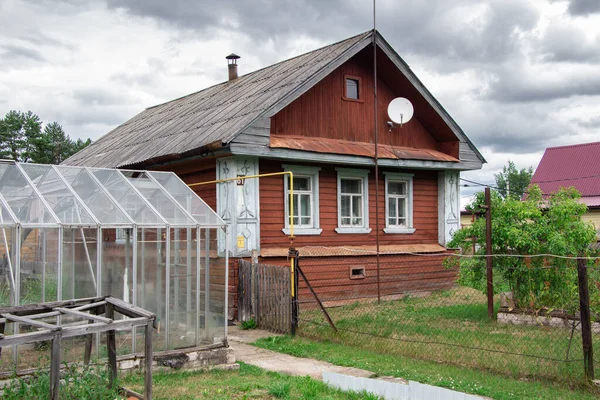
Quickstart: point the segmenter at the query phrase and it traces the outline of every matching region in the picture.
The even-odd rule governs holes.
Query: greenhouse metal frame
[[[0,166],[0,307],[96,296],[114,296],[157,314],[159,329],[154,344],[155,351],[194,347],[206,344],[226,343],[227,325],[228,248],[220,250],[216,241],[227,236],[227,226],[210,207],[176,175],[170,172],[127,170],[19,163],[3,161]],[[123,339],[120,355],[136,353],[136,331]],[[13,357],[18,366],[18,351],[13,350]],[[19,333],[18,323],[14,332]],[[222,240],[224,247],[229,242]]]

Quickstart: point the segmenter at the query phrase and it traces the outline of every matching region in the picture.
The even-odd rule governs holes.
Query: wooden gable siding
[[[375,190],[374,169],[369,172],[369,223],[372,230],[369,234],[338,234],[335,230],[338,224],[337,189],[337,173],[334,165],[321,165],[319,176],[319,209],[321,234],[306,236],[297,235],[295,241],[296,247],[309,246],[340,246],[348,244],[375,245]],[[386,234],[381,231],[380,245],[395,244],[438,244],[438,218],[437,214],[438,200],[437,171],[416,171],[402,171],[414,173],[413,188],[413,222],[416,232],[412,234]],[[282,176],[262,178],[260,183],[261,231],[261,248],[289,246],[289,238],[281,231],[284,227],[284,185]],[[385,179],[381,170],[379,203],[380,229],[385,228]],[[279,172],[283,170],[281,161],[261,160],[259,166],[261,173]]]
[[[311,89],[271,118],[271,134],[313,137],[322,137],[353,141],[373,143],[374,133],[373,123],[374,119],[374,110],[373,77],[371,59],[368,52],[363,51],[338,68]],[[438,150],[458,158],[458,145],[450,141],[441,146],[416,117],[402,127],[390,128],[388,124],[387,106],[395,97],[406,96],[407,91],[402,88],[392,90],[383,75],[378,78],[378,120],[379,140],[381,144]],[[346,76],[360,78],[360,101],[344,101]]]

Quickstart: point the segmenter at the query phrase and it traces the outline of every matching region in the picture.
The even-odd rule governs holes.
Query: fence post
[[[486,261],[487,283],[487,293],[488,315],[489,319],[492,320],[494,316],[493,304],[493,270],[492,247],[491,199],[490,188],[486,186],[485,191],[486,226]]]
[[[592,336],[590,319],[589,289],[588,284],[588,275],[586,261],[582,258],[578,258],[577,261],[578,281],[580,308],[582,342],[584,366],[584,375],[586,379],[590,381],[594,379],[594,370],[593,353]]]
[[[252,250],[251,255],[251,275],[250,282],[251,290],[250,288],[251,294],[251,317],[254,318],[255,322],[258,323],[257,307],[259,291],[258,290],[257,276],[258,260],[258,254],[257,250]]]
[[[288,254],[290,259],[290,272],[292,305],[291,326],[291,335],[295,336],[297,330],[298,322],[298,295],[297,291],[298,287],[298,271],[297,267],[298,263],[298,252],[295,248],[291,247]]]

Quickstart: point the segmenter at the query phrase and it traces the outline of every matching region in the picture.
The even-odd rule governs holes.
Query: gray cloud
[[[536,76],[525,70],[520,70],[518,67],[513,70],[504,70],[500,72],[499,79],[492,83],[489,98],[504,103],[529,103],[571,98],[577,96],[600,96],[600,73],[593,74],[588,72],[574,73],[575,72],[559,74],[559,71],[551,77]]]
[[[46,60],[38,50],[33,49],[18,45],[14,44],[3,44],[0,48],[3,51],[0,54],[5,61],[13,64],[17,61],[21,61],[25,60],[39,62],[45,62]]]
[[[576,131],[566,119],[560,117],[559,109],[561,105],[554,105],[552,113],[545,107],[537,105],[532,105],[528,107],[515,107],[509,104],[500,104],[492,102],[480,102],[477,108],[462,109],[453,114],[455,118],[476,145],[486,149],[488,154],[503,153],[524,154],[543,151],[551,143],[557,141],[562,137]]]
[[[485,3],[474,0],[464,0],[450,3],[442,0],[434,0],[426,2],[416,2],[407,7],[399,7],[394,1],[378,5],[378,28],[400,53],[424,54],[456,63],[498,61],[518,50],[515,32],[530,29],[537,23],[539,16],[535,8],[524,2],[513,0],[497,0]],[[372,28],[371,3],[355,0],[346,1],[290,0],[274,2],[265,0],[222,2],[184,0],[165,2],[161,0],[108,0],[108,6],[123,9],[132,14],[151,18],[183,28],[209,33],[215,29],[244,32],[254,39],[256,48],[263,42],[271,40],[279,44],[299,35],[320,38],[325,44]],[[481,8],[480,15],[472,19],[466,19],[471,8]]]
[[[588,63],[593,63],[600,60],[600,37],[596,36],[593,40],[588,39],[583,29],[577,25],[571,25],[567,26],[556,24],[552,24],[547,29],[544,36],[541,41],[539,50],[544,61]]]
[[[600,12],[600,2],[596,0],[571,0],[568,8],[569,12],[573,15],[586,15],[595,13]]]
[[[600,116],[595,116],[587,119],[577,118],[573,120],[574,123],[583,128],[587,128],[591,129],[596,130],[596,131],[600,129]]]
[[[112,89],[103,88],[103,87],[96,86],[94,87],[82,88],[74,90],[72,94],[72,99],[85,106],[100,106],[113,105],[128,104],[130,100],[126,93]]]

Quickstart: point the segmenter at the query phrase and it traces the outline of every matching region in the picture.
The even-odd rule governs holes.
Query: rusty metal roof
[[[600,142],[547,148],[530,182],[538,185],[544,194],[549,194],[558,190],[562,187],[575,187],[582,195],[581,201],[590,206],[600,205]]]
[[[342,154],[369,157],[374,157],[374,143],[355,142],[326,138],[273,135],[270,138],[270,148],[282,148],[321,153]],[[459,162],[459,160],[449,155],[435,150],[427,149],[420,149],[379,144],[378,147],[378,157],[382,159],[407,159],[437,161],[454,162]]]
[[[353,54],[370,42],[371,30],[345,40],[242,76],[235,80],[222,83],[178,99],[149,108],[113,130],[86,148],[66,160],[63,164],[105,167],[121,167],[156,158],[185,153],[218,142],[227,143],[265,111],[292,92],[323,68],[348,52]]]

